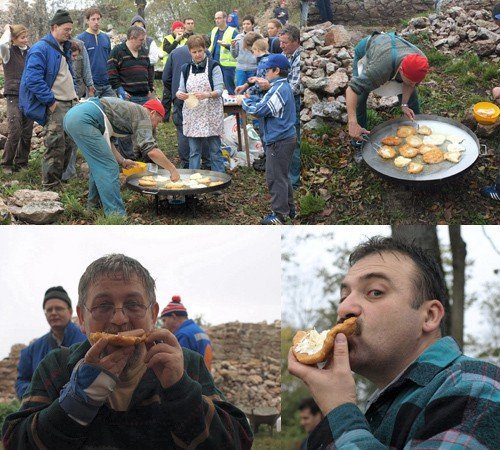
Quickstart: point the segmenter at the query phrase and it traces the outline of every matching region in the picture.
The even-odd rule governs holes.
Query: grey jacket
[[[243,43],[244,33],[241,33],[236,36],[236,41],[234,46],[231,46],[231,55],[236,59],[237,63],[237,69],[246,71],[255,70],[257,66],[257,60],[255,56],[248,50],[243,48]]]
[[[392,60],[392,40],[390,35],[386,34],[379,34],[373,36],[367,44],[366,55],[366,61],[363,73],[359,76],[353,76],[349,83],[349,85],[354,92],[359,95],[370,92],[376,89],[392,79],[394,76]],[[413,53],[418,53],[425,56],[423,52],[414,46],[410,46],[400,39],[395,38],[396,53],[395,70],[397,71],[404,57]]]

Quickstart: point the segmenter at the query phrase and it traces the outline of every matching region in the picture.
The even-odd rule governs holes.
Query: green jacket
[[[357,75],[357,67],[353,72],[354,76],[350,80],[349,85],[354,92],[359,95],[370,92],[383,85],[394,77],[404,57],[413,53],[418,53],[425,56],[423,52],[403,39],[398,37],[394,38],[389,34],[374,34],[369,40],[365,37],[356,48],[356,54],[358,54],[360,45],[364,42],[366,45],[366,61],[362,75]],[[395,48],[395,60],[393,65],[393,53],[392,47],[394,42]],[[355,58],[354,63],[355,65],[360,58]]]
[[[74,367],[90,348],[90,342],[86,341],[66,349],[58,349],[49,353],[36,370],[29,389],[19,411],[7,417],[3,429],[3,442],[5,449],[24,449],[47,448],[52,450],[85,449],[142,449],[180,449],[188,448],[209,450],[218,449],[250,449],[252,444],[252,434],[245,416],[242,412],[222,399],[222,394],[216,387],[200,355],[183,347],[185,372],[181,380],[165,390],[151,369],[147,369],[133,395],[127,412],[114,411],[105,403],[91,424],[84,426],[71,419],[59,405],[59,393],[69,378]]]

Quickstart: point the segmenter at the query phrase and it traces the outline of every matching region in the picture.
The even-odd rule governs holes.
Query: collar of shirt
[[[382,396],[393,388],[398,388],[408,380],[413,382],[421,386],[428,384],[434,377],[438,373],[444,368],[451,364],[455,360],[463,354],[456,342],[452,337],[448,336],[439,339],[430,346],[413,362],[408,366],[390,383],[385,388],[376,390],[367,401],[366,410],[378,400]]]

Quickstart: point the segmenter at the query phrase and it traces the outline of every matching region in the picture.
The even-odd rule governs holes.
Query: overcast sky
[[[170,300],[172,295],[180,294],[190,316],[202,315],[204,320],[214,325],[231,321],[250,322],[273,321],[281,318],[280,297],[280,230],[274,227],[216,226],[122,226],[54,226],[50,227],[32,226],[0,227],[0,285],[2,289],[0,300],[0,359],[6,357],[13,343],[25,343],[46,333],[49,329],[42,310],[43,294],[49,286],[61,285],[67,290],[75,306],[77,301],[77,288],[79,280],[87,266],[97,258],[110,253],[123,253],[139,260],[150,272],[157,284],[157,298],[161,310]]]
[[[484,235],[482,226],[461,226],[461,235],[467,246],[467,261],[474,263],[466,267],[467,273],[470,277],[466,284],[466,293],[474,292],[481,293],[485,283],[493,281],[496,277],[497,283],[500,275],[494,273],[495,268],[500,271],[500,258]],[[350,225],[330,227],[298,227],[288,228],[285,232],[285,240],[291,243],[295,242],[294,238],[298,236],[314,235],[318,236],[333,231],[335,244],[340,247],[345,244],[351,249],[366,238],[379,234],[389,236],[391,232],[390,226],[355,226]],[[305,243],[293,244],[292,248],[300,264],[295,268],[290,268],[291,272],[296,274],[304,280],[315,280],[317,276],[317,270],[323,266],[332,267],[332,256],[325,250],[332,245],[324,239],[310,239]],[[469,309],[465,318],[465,332],[484,337],[489,331],[477,305]],[[315,283],[312,281],[307,297],[304,295],[304,307],[310,306],[316,309],[329,305],[322,295],[322,282]],[[493,241],[496,249],[500,250],[500,226],[485,226],[485,231]],[[449,246],[448,228],[444,226],[438,226],[438,235],[441,246]],[[284,288],[282,295],[282,302],[285,308],[290,307],[290,297]],[[285,248],[290,244],[285,243]],[[315,326],[312,322],[309,326]]]

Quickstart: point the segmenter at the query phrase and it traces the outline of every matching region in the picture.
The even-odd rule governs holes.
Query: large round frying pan
[[[194,195],[217,191],[228,187],[231,182],[231,177],[229,174],[207,170],[189,169],[178,169],[178,171],[182,180],[187,180],[193,173],[201,173],[204,177],[208,176],[215,180],[220,180],[224,182],[216,186],[205,187],[201,188],[169,189],[164,188],[148,187],[139,185],[139,179],[146,175],[152,175],[151,173],[145,172],[134,174],[128,177],[126,181],[127,186],[133,190],[138,191],[144,194],[181,196],[182,195]],[[158,169],[158,175],[166,177],[170,177],[170,172],[165,169]]]
[[[389,135],[395,135],[399,126],[406,125],[416,125],[406,118],[398,118],[387,121],[375,127],[368,136],[362,147],[362,157],[371,169],[382,176],[401,183],[416,185],[435,184],[452,178],[463,173],[475,163],[479,155],[480,149],[479,141],[473,132],[468,128],[455,120],[434,115],[416,115],[416,121],[419,126],[426,125],[430,127],[434,134],[455,135],[464,138],[462,143],[466,148],[459,163],[452,163],[448,161],[444,161],[438,164],[424,164],[424,170],[419,174],[408,174],[406,167],[400,168],[395,166],[392,159],[387,160],[380,157],[376,151],[376,145],[380,144],[381,139]],[[421,155],[415,157],[414,161],[421,162]]]

